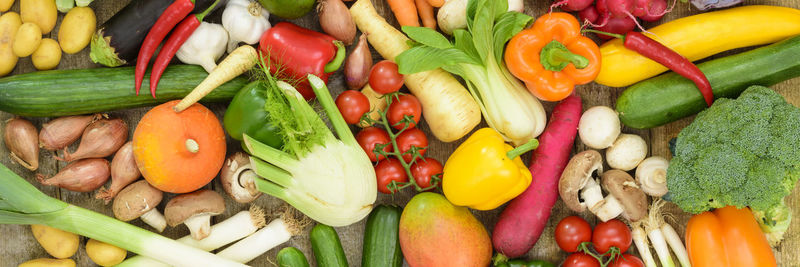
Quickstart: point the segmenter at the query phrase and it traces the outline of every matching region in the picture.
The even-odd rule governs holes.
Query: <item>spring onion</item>
[[[301,233],[303,229],[311,223],[309,219],[301,215],[295,210],[290,207],[282,213],[280,217],[275,219],[263,228],[251,235],[231,245],[218,253],[217,255],[224,258],[244,263],[248,262],[268,251],[290,240],[292,237]]]
[[[198,249],[184,245],[176,241],[92,211],[60,201],[41,192],[24,179],[14,173],[4,165],[0,164],[0,219],[0,224],[42,224],[80,235],[119,247],[135,253],[156,259],[174,266],[246,266]]]

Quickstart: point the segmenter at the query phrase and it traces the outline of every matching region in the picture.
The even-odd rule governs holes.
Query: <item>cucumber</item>
[[[796,36],[771,45],[702,63],[697,66],[708,78],[713,89],[715,98],[735,98],[750,85],[770,86],[789,79],[800,76],[800,36]],[[697,113],[707,108],[702,96],[695,85],[689,80],[677,74],[671,72],[638,83],[625,90],[617,100],[616,108],[620,115],[621,122],[630,127],[641,129],[656,127]]]
[[[379,205],[373,209],[367,220],[364,235],[362,258],[362,267],[400,267],[403,263],[403,257],[399,241],[399,222],[402,211],[402,209],[396,206]]]
[[[278,252],[277,257],[277,263],[279,267],[309,267],[309,263],[308,263],[306,258],[302,252],[298,249],[293,247],[285,247]]]
[[[202,67],[191,65],[175,65],[167,68],[160,80],[155,100],[146,89],[137,97],[134,90],[134,67],[41,71],[0,78],[0,110],[22,116],[43,117],[85,114],[155,105],[184,97],[209,75]],[[222,85],[203,98],[203,102],[215,102],[230,101],[233,97],[248,81],[243,77],[239,77]],[[145,78],[144,84],[148,84],[149,72]]]
[[[322,224],[318,224],[311,230],[310,239],[314,256],[316,260],[317,266],[332,267],[347,267],[349,266],[339,238],[335,230],[330,226]]]

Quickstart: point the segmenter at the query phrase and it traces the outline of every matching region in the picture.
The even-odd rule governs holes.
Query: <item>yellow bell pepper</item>
[[[659,25],[649,30],[652,34],[645,34],[682,55],[691,61],[699,60],[721,52],[733,49],[773,43],[800,34],[800,10],[792,8],[754,5],[704,13],[682,18]],[[617,39],[607,42],[600,47],[602,58],[601,70],[594,82],[613,87],[624,87],[657,75],[668,70],[662,65],[624,47],[622,40]]]
[[[474,133],[451,154],[444,167],[442,182],[443,191],[448,200],[455,205],[464,206],[479,210],[490,210],[496,208],[520,194],[528,187],[532,179],[531,173],[518,156],[536,148],[539,142],[533,138],[527,143],[515,148],[505,143],[503,137],[496,130],[489,128],[482,128]]]

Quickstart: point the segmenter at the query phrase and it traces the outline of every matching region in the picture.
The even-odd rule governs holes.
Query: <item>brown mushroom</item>
[[[602,162],[602,157],[599,152],[592,150],[588,150],[579,153],[572,157],[562,173],[559,183],[559,193],[562,199],[570,209],[577,212],[581,212],[585,210],[587,206],[592,207],[589,205],[600,201],[602,197],[599,187],[592,177],[593,174],[596,170],[599,176],[603,169]],[[601,195],[598,199],[586,199],[585,196],[582,203],[579,197],[581,190],[595,192]],[[589,194],[590,198],[596,194]]]
[[[647,215],[648,202],[647,197],[634,180],[628,173],[620,170],[611,170],[602,174],[602,187],[608,191],[610,195],[605,198],[606,200],[602,207],[595,213],[601,220],[606,221],[618,216],[620,214],[630,221],[635,222],[645,218]]]
[[[182,223],[188,227],[191,235],[195,240],[200,240],[206,237],[210,234],[210,217],[224,212],[225,208],[224,200],[221,195],[213,191],[204,189],[190,193],[179,195],[171,199],[167,204],[165,208],[165,214],[167,222],[170,226],[174,227]]]
[[[255,179],[257,179],[257,175],[251,166],[251,162],[248,156],[242,152],[238,152],[230,156],[229,156],[220,174],[221,183],[225,192],[238,203],[248,203],[253,201],[259,197],[261,193],[257,188],[255,184]]]
[[[163,193],[149,184],[146,180],[140,180],[127,186],[118,193],[113,202],[113,211],[116,218],[123,221],[130,221],[140,217],[146,223],[154,228],[159,232],[162,232],[166,226],[166,221],[164,217],[155,207],[162,201]]]

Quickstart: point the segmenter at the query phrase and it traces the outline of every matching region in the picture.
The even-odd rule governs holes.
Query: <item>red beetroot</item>
[[[580,19],[580,23],[585,23],[588,19],[589,23],[593,24],[597,23],[600,17],[600,14],[594,6],[590,6],[578,12],[578,15]]]
[[[511,201],[501,214],[493,232],[492,238],[494,248],[499,252],[510,258],[515,258],[523,255],[529,251],[537,241],[546,225],[552,209],[559,195],[558,190],[559,179],[568,161],[573,145],[582,109],[581,97],[573,94],[559,103],[554,109],[549,123],[544,131],[539,137],[539,146],[534,152],[531,161],[530,170],[533,176],[533,181],[526,191]]]
[[[612,33],[620,34],[624,34],[631,31],[635,28],[635,22],[631,18],[627,17],[616,18],[609,14],[608,12],[607,15],[601,15],[600,22],[606,20],[606,23],[600,27],[594,28],[597,30]],[[596,35],[602,39],[607,40],[613,38],[613,37],[601,34]]]
[[[37,179],[41,184],[51,186],[57,186],[71,191],[80,192],[89,192],[95,190],[105,183],[109,179],[110,173],[109,163],[107,160],[94,158],[95,159],[85,159],[74,162],[68,165],[53,177],[45,180],[45,176],[41,174],[37,174]]]

